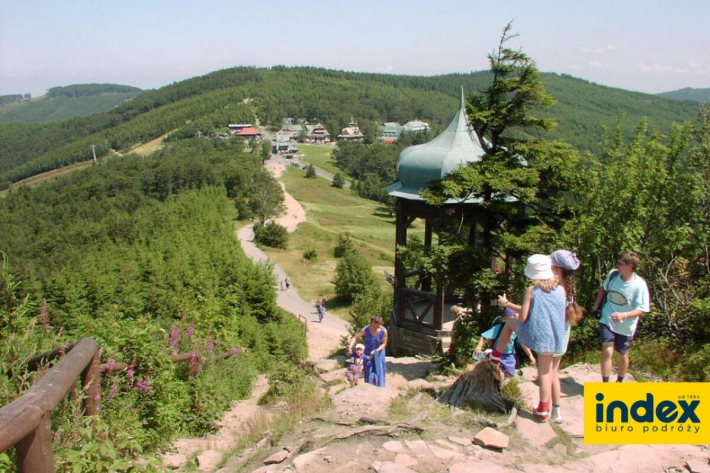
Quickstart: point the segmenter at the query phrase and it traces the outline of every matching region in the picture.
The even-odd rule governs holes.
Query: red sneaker
[[[534,412],[534,413],[538,418],[539,420],[544,422],[548,420],[549,418],[550,412],[548,411],[538,411],[537,408]]]
[[[492,352],[488,352],[484,355],[487,360],[496,365],[500,364],[500,355],[496,355],[494,351],[490,351]]]

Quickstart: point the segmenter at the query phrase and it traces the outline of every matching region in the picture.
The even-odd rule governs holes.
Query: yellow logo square
[[[584,444],[710,444],[710,383],[584,383]]]

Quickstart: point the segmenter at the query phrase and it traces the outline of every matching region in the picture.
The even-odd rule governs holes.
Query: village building
[[[385,143],[395,143],[398,141],[399,137],[403,130],[403,127],[397,122],[387,122],[377,128],[376,134],[378,141]]]
[[[275,153],[285,152],[288,150],[290,143],[290,134],[284,134],[279,132],[275,136],[273,140],[272,152]]]
[[[420,120],[413,120],[415,121],[410,121],[403,125],[403,131],[410,133],[427,132],[431,130],[429,124]]]
[[[364,137],[357,124],[352,118],[349,126],[342,129],[341,134],[337,135],[337,141],[359,142],[363,141]]]
[[[413,133],[427,132],[431,130],[429,124],[420,120],[414,120],[406,123],[405,125],[401,125],[397,122],[387,122],[377,128],[377,140],[384,143],[397,143],[402,132]]]
[[[253,139],[257,141],[261,140],[261,135],[260,131],[253,127],[244,127],[233,133],[237,137],[243,138],[246,140]]]
[[[331,141],[329,131],[321,124],[319,123],[315,125],[307,125],[307,141],[313,143],[328,143]]]
[[[229,131],[235,134],[241,130],[245,129],[246,128],[251,128],[254,126],[253,125],[249,123],[250,124],[229,124],[228,127]]]
[[[302,125],[292,124],[284,124],[281,128],[277,133],[278,134],[288,135],[290,141],[298,141],[300,137],[304,130]]]

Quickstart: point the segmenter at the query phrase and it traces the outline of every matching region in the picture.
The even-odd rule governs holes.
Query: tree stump
[[[482,360],[471,366],[463,373],[459,377],[448,390],[438,397],[437,401],[459,408],[464,404],[475,403],[504,412],[508,411],[506,403],[501,394],[501,383],[504,378],[504,374],[497,366],[486,360]]]

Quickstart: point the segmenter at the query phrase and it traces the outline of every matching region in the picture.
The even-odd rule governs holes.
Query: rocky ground
[[[450,386],[457,378],[438,375],[431,360],[416,358],[387,358],[387,388],[380,388],[365,384],[350,388],[345,385],[344,359],[324,359],[346,333],[344,321],[327,316],[323,324],[308,323],[309,357],[314,363],[324,391],[331,399],[332,407],[318,417],[301,422],[295,432],[275,442],[267,436],[235,454],[229,454],[254,419],[268,417],[269,413],[256,403],[268,387],[264,378],[258,379],[251,399],[238,402],[224,418],[218,432],[205,438],[178,440],[163,460],[168,469],[187,471],[194,468],[188,458],[197,457],[198,471],[223,473],[242,472],[288,472],[329,473],[340,472],[417,473],[512,472],[699,472],[710,473],[710,446],[660,445],[585,445],[583,439],[583,387],[585,382],[599,380],[598,366],[575,365],[561,371],[563,424],[539,423],[526,407],[536,405],[538,395],[534,369],[524,368],[518,376],[523,402],[518,415],[492,415],[468,410],[453,410],[435,400],[438,390]],[[295,315],[310,320],[315,317],[315,309],[293,290],[278,292],[278,303]],[[287,194],[288,211],[278,222],[292,230],[307,217],[300,205]],[[250,229],[246,227],[238,235],[247,254],[255,260],[267,258],[251,242]],[[268,165],[277,177],[285,164],[273,159]],[[278,280],[286,276],[277,265],[275,269]]]

